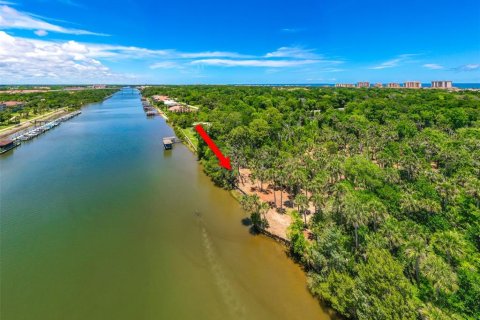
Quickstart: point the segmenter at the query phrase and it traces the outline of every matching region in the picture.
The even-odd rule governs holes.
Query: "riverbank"
[[[146,118],[136,94],[129,94],[126,89],[124,94],[117,94],[107,101],[93,104],[84,109],[71,125],[62,126],[0,159],[2,239],[1,261],[9,261],[2,265],[2,294],[10,298],[2,301],[1,318],[10,320],[31,319],[105,319],[128,320],[132,319],[233,320],[274,320],[307,319],[330,320],[329,310],[324,309],[306,290],[306,278],[300,266],[287,257],[284,247],[263,236],[252,236],[241,220],[247,216],[229,192],[215,186],[196,160],[196,156],[183,145],[177,144],[172,151],[164,151],[160,137],[173,135],[172,128],[160,119]]]
[[[26,130],[35,125],[35,121],[52,121],[57,119],[67,114],[68,112],[67,108],[61,108],[61,109],[50,112],[24,121],[20,123],[9,126],[0,130],[0,139],[8,138],[18,132]]]
[[[291,195],[284,191],[283,194],[283,200],[286,200],[280,206],[283,210],[277,210],[277,205],[280,201],[279,198],[277,202],[275,191],[271,184],[261,190],[257,187],[258,181],[252,179],[250,169],[244,168],[240,170],[241,177],[239,185],[237,187],[238,194],[231,193],[238,202],[240,202],[241,195],[251,195],[255,194],[259,196],[260,200],[269,204],[271,208],[266,212],[265,217],[268,222],[268,228],[261,230],[261,233],[285,245],[289,245],[288,232],[288,228],[292,222],[291,212],[294,210],[287,205],[293,201]],[[197,147],[187,132],[188,129],[184,129],[176,125],[170,120],[163,110],[152,102],[149,97],[143,97],[152,105],[157,109],[159,113],[173,129],[176,134],[188,149],[197,154]],[[307,221],[309,221],[312,215],[307,215]],[[194,135],[193,130],[190,134]],[[195,142],[198,144],[198,140]]]

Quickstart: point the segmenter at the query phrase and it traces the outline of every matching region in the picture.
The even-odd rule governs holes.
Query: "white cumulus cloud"
[[[12,37],[3,31],[0,31],[0,79],[7,82],[23,80],[41,79],[47,81],[52,81],[56,79],[82,82],[115,78],[113,77],[117,76],[98,60],[90,56],[90,50],[86,45],[71,41],[61,43]]]

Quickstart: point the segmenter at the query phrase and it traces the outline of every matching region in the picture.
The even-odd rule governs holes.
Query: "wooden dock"
[[[173,144],[180,141],[174,136],[171,137],[164,137],[163,140],[164,149],[167,150],[169,150],[173,148]]]

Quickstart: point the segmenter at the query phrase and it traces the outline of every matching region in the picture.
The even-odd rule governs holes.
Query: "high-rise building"
[[[336,86],[334,87],[345,88],[352,88],[356,86],[353,84],[342,83],[338,83],[334,85]]]
[[[432,81],[431,83],[431,87],[434,88],[441,88],[443,89],[452,88],[452,81],[447,81],[444,80],[440,81]]]
[[[398,83],[388,83],[387,86],[389,88],[399,88],[402,86]]]
[[[404,83],[404,87],[407,88],[421,88],[421,82],[419,81],[408,81]]]
[[[368,88],[370,87],[370,83],[368,82],[358,82],[357,85],[358,88]]]
[[[378,88],[382,88],[383,86],[383,84],[381,83],[375,83],[374,87]]]

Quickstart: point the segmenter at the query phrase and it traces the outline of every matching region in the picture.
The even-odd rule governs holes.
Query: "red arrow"
[[[219,160],[219,162],[220,166],[225,168],[228,170],[232,170],[230,160],[229,158],[224,156],[220,150],[206,132],[200,124],[199,124],[195,126],[196,130],[203,139],[214,153]]]

